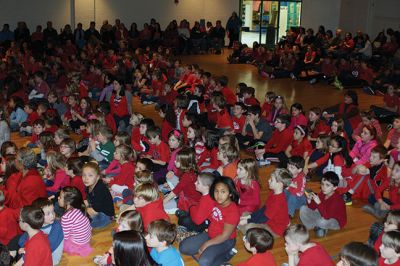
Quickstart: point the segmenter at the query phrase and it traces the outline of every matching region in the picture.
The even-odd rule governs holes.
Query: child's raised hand
[[[312,198],[317,205],[318,205],[322,202],[321,201],[318,195],[314,193],[311,193]]]

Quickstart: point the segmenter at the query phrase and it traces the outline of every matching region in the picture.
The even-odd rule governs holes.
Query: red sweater
[[[113,178],[109,184],[111,186],[115,184],[117,185],[124,186],[128,186],[129,189],[133,189],[134,185],[134,175],[135,167],[134,163],[129,161],[121,165],[121,170],[119,174],[113,177]]]
[[[115,98],[115,94],[112,94],[110,101],[111,113],[119,117],[123,117],[129,115],[126,96],[122,96],[120,99],[116,100]]]
[[[2,207],[4,208],[0,210],[0,243],[4,245],[7,245],[11,239],[12,239],[17,235],[21,233],[20,226],[19,228],[18,221],[20,213],[19,209],[16,210],[5,207]]]
[[[117,133],[117,130],[116,123],[112,114],[110,112],[109,114],[105,116],[105,121],[108,127],[110,127],[114,135],[115,134]]]
[[[205,195],[202,195],[200,199],[199,204],[191,207],[190,210],[190,215],[194,223],[198,225],[204,222],[211,214],[215,206],[216,202],[211,198],[209,194]]]
[[[293,140],[291,144],[292,148],[292,149],[290,152],[291,156],[297,156],[304,157],[304,153],[307,152],[309,153],[312,149],[312,146],[308,138],[304,137],[302,141],[300,142],[296,141],[298,140]]]
[[[31,266],[53,266],[52,259],[52,254],[49,241],[47,237],[43,232],[39,230],[39,232],[31,238],[25,243],[25,248],[24,265]]]
[[[344,202],[340,194],[335,192],[332,196],[327,199],[326,198],[325,196],[321,191],[318,195],[321,201],[321,203],[316,205],[315,201],[311,201],[311,203],[307,205],[309,208],[314,210],[316,209],[320,212],[321,216],[325,219],[329,219],[333,218],[333,219],[337,220],[341,228],[342,228],[346,225],[347,221],[346,207]]]
[[[37,112],[35,111],[33,111],[33,112],[29,114],[26,122],[30,125],[32,126],[33,125],[33,121],[34,123],[38,118],[39,120],[39,116]]]
[[[227,87],[223,87],[221,90],[221,92],[225,98],[227,103],[232,106],[236,103],[236,96],[232,90]]]
[[[333,266],[334,264],[330,256],[327,252],[320,244],[316,243],[315,242],[315,246],[307,249],[299,255],[299,261],[297,265],[298,266]]]
[[[11,190],[7,189],[6,194],[6,200],[7,198],[6,204],[11,208],[17,209],[32,204],[32,202],[38,198],[43,197],[47,197],[46,187],[41,177],[37,171],[32,169],[28,171],[26,175],[20,178],[18,183],[15,189]]]
[[[148,227],[151,222],[156,220],[163,219],[167,221],[169,221],[169,216],[165,213],[163,205],[163,200],[160,198],[158,199],[145,205],[146,206],[136,208],[136,209],[139,213],[141,216],[143,222],[144,230],[145,231],[147,232]]]
[[[166,142],[161,141],[159,145],[152,144],[150,145],[150,149],[148,153],[151,155],[152,159],[157,160],[159,160],[166,163],[169,161],[170,155],[170,150],[168,144],[164,143]]]
[[[246,261],[240,263],[236,266],[276,266],[276,263],[274,258],[272,254],[268,251],[267,251],[263,253],[257,253],[251,257]]]
[[[84,184],[81,176],[73,176],[75,177],[71,178],[70,185],[78,189],[81,193],[84,200],[86,199],[86,195],[85,186]]]
[[[240,196],[239,207],[240,214],[243,214],[245,212],[253,212],[259,208],[260,202],[260,187],[258,183],[254,180],[252,180],[251,185],[247,186],[243,184],[237,179],[235,179],[235,182],[236,188]]]
[[[284,193],[277,194],[273,194],[272,191],[268,196],[265,203],[266,208],[264,214],[268,219],[266,223],[271,229],[274,233],[278,235],[283,236],[284,232],[290,223],[288,212],[288,207],[285,195]]]
[[[177,185],[172,191],[175,195],[179,195],[178,206],[178,208],[182,209],[187,211],[191,205],[196,205],[200,202],[201,195],[197,190],[196,192],[195,183],[197,179],[197,176],[195,172],[189,171],[191,172],[186,172],[181,175],[179,179],[180,179],[178,184]]]
[[[400,189],[400,185],[398,184],[386,182],[382,184],[381,184],[377,190],[375,192],[375,200],[382,199],[384,191],[388,189],[389,199],[392,204],[390,207],[391,210],[395,210],[400,209],[400,195],[399,193]]]
[[[276,154],[280,152],[284,152],[291,143],[293,139],[293,131],[287,128],[282,131],[280,131],[276,129],[274,130],[270,140],[266,143],[265,148],[265,152],[269,153],[273,153]]]

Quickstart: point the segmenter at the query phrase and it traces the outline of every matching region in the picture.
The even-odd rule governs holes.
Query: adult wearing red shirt
[[[32,150],[24,147],[19,150],[16,157],[16,167],[21,173],[15,187],[8,188],[5,190],[6,200],[6,206],[16,209],[32,204],[32,202],[38,198],[43,197],[47,197],[46,188],[44,183],[40,175],[35,168],[37,163],[36,156]]]

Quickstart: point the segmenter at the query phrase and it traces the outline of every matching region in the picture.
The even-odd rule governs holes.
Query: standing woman
[[[130,115],[131,103],[131,99],[128,99],[127,95],[125,94],[124,83],[123,81],[114,79],[112,83],[113,87],[113,93],[110,100],[111,114],[113,115],[118,131],[125,131],[129,124]]]
[[[235,41],[239,41],[239,37],[241,26],[242,26],[242,22],[238,16],[236,12],[233,12],[231,16],[228,20],[226,26],[226,30],[228,34],[229,40],[229,48],[232,48],[233,44]]]

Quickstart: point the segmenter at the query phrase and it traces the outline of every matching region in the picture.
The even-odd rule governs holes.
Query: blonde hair
[[[226,144],[219,145],[219,152],[225,157],[227,157],[228,161],[231,162],[235,161],[235,160],[239,159],[239,150],[235,147],[229,144],[230,143],[224,143]]]
[[[259,182],[258,168],[256,160],[252,158],[248,158],[244,159],[241,159],[238,164],[238,168],[240,166],[244,168],[248,174],[248,176],[246,179],[242,179],[244,185],[248,186],[250,185],[252,180]]]
[[[90,161],[90,162],[87,163],[83,165],[82,169],[82,173],[85,168],[89,168],[95,171],[96,173],[96,175],[100,176],[101,172],[99,167],[97,163],[95,162]]]
[[[293,224],[295,225],[290,225],[286,230],[283,237],[288,238],[297,244],[302,245],[307,244],[309,241],[309,234],[307,229],[304,225],[300,224]]]
[[[137,119],[137,124],[133,125],[133,124],[130,125],[135,126],[139,125],[142,120],[143,120],[144,116],[142,114],[138,113],[135,112],[134,114],[133,112],[130,118],[130,122],[134,120],[135,119]]]
[[[47,154],[46,158],[48,166],[48,168],[53,175],[55,174],[55,173],[58,169],[62,169],[66,167],[66,158],[61,153],[53,151],[49,151]]]
[[[282,183],[284,188],[289,186],[291,184],[292,180],[292,176],[288,170],[284,168],[277,168],[271,173],[271,177],[273,177],[275,178],[277,182]]]
[[[329,135],[319,135],[317,139],[318,139],[322,142],[323,146],[322,150],[323,150],[324,154],[325,153],[328,151],[331,138]]]
[[[114,150],[120,154],[120,160],[123,161],[129,161],[134,160],[135,154],[133,150],[130,146],[123,144],[122,145],[118,145]]]
[[[93,120],[89,120],[86,124],[87,132],[93,137],[98,135],[99,129],[101,125],[102,125],[100,121],[96,119],[91,119]]]
[[[224,135],[219,138],[219,141],[224,141],[222,142],[230,144],[230,146],[236,147],[238,151],[239,150],[240,150],[238,141],[235,135]]]
[[[114,136],[114,140],[117,140],[121,146],[121,144],[124,144],[130,146],[131,144],[131,139],[129,135],[125,132],[119,132]]]
[[[151,202],[156,201],[159,197],[158,189],[156,187],[153,183],[144,183],[137,186],[135,187],[134,192],[134,196],[143,198],[146,202]]]

